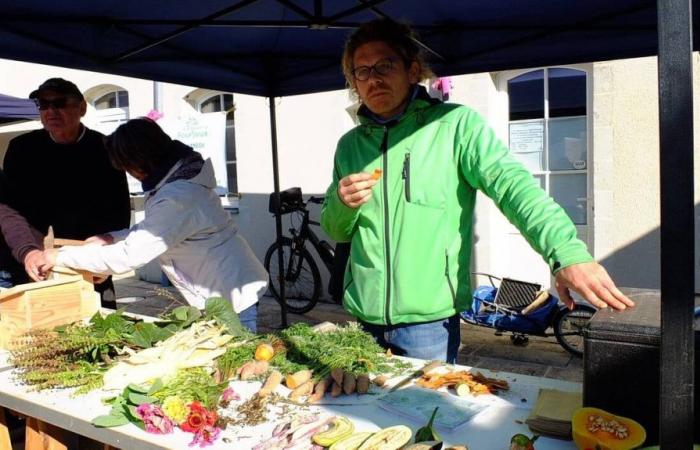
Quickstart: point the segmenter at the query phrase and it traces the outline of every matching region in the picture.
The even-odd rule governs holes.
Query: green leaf
[[[133,333],[127,339],[130,343],[143,348],[150,348],[156,342],[162,341],[172,336],[174,333],[168,329],[159,327],[152,323],[143,323],[143,322],[135,325]]]
[[[230,335],[235,336],[240,335],[243,331],[243,329],[237,314],[234,310],[231,302],[225,298],[219,297],[207,299],[205,305],[205,315],[207,319],[215,319],[218,324],[226,326]]]
[[[187,311],[188,307],[186,306],[182,306],[175,308],[172,312],[172,314],[175,318],[176,319],[180,321],[184,321],[187,319],[188,315]]]
[[[91,422],[94,426],[107,428],[112,427],[123,425],[129,423],[129,419],[123,414],[120,415],[111,414],[95,417]]]
[[[146,394],[149,392],[149,388],[139,385],[131,383],[127,387],[129,391],[136,393]]]
[[[128,419],[132,422],[141,421],[141,420],[137,411],[137,407],[133,405],[128,405],[128,404],[124,406],[123,411],[125,411],[125,414]]]
[[[128,399],[131,404],[137,406],[148,403],[154,403],[157,401],[155,398],[138,393],[133,392],[129,394]]]
[[[163,381],[159,378],[154,381],[154,382],[150,388],[147,393],[148,396],[152,396],[157,392],[163,389],[164,385]]]

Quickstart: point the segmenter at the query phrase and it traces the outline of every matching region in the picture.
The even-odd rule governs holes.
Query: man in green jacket
[[[347,39],[342,66],[351,91],[363,102],[358,114],[360,125],[341,137],[335,154],[333,180],[327,192],[320,222],[329,236],[340,242],[352,242],[345,278],[344,305],[380,343],[398,354],[424,359],[455,361],[460,342],[458,313],[467,309],[471,301],[469,262],[472,245],[472,220],[477,188],[489,196],[551,267],[561,300],[572,308],[573,304],[569,289],[574,289],[596,307],[626,308],[634,303],[618,290],[603,267],[594,262],[584,243],[577,239],[575,227],[562,208],[547,195],[478,114],[466,107],[432,100],[418,83],[430,74],[409,26],[382,19],[362,25]]]

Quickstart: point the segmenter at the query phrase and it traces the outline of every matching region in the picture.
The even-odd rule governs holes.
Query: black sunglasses
[[[353,77],[358,81],[365,81],[369,79],[372,71],[379,75],[386,75],[390,73],[394,67],[394,58],[384,58],[379,61],[371,66],[361,66],[353,68],[352,73]]]
[[[38,109],[43,111],[44,110],[48,110],[49,108],[58,109],[64,109],[68,106],[68,102],[69,98],[67,97],[57,98],[52,100],[42,99],[35,99],[35,103]]]

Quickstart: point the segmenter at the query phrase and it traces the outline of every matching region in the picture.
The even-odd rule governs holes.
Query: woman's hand
[[[111,234],[107,233],[106,234],[102,234],[90,237],[85,240],[85,243],[88,244],[109,245],[114,243],[114,238]]]

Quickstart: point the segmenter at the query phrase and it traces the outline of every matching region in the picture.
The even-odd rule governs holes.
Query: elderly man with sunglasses
[[[473,214],[477,189],[489,196],[543,258],[555,276],[561,300],[573,306],[569,289],[574,289],[595,306],[623,309],[634,304],[616,288],[604,268],[593,261],[569,217],[542,189],[477,113],[466,107],[431,99],[420,83],[430,75],[414,33],[407,25],[381,19],[362,25],[347,39],[342,64],[349,88],[363,103],[357,114],[361,124],[341,137],[335,154],[333,180],[326,194],[321,220],[324,230],[337,241],[352,243],[345,278],[344,305],[381,344],[399,355],[455,362],[460,342],[459,312],[468,308],[471,302],[470,271]]]
[[[105,136],[84,126],[80,120],[86,114],[87,105],[82,93],[74,83],[60,78],[50,78],[43,83],[28,96],[35,101],[39,110],[43,128],[11,139],[3,164],[14,207],[34,227],[45,234],[51,225],[56,237],[83,240],[112,230],[128,228],[130,223],[130,202],[125,172],[114,169],[110,164],[105,147]],[[95,288],[102,294],[103,306],[116,307],[114,288],[110,279]],[[39,274],[29,273],[30,278],[39,279]]]

